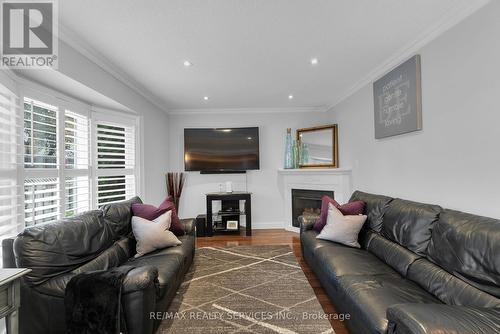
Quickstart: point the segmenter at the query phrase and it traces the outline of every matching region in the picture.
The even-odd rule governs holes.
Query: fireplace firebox
[[[301,189],[292,189],[292,226],[296,227],[300,227],[298,217],[304,215],[315,216],[319,216],[321,207],[321,200],[322,196],[326,195],[334,199],[334,192],[332,191],[319,190]]]

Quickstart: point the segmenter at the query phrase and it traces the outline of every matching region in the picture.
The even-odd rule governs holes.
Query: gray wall
[[[500,136],[500,40],[500,2],[494,1],[427,45],[418,52],[422,55],[423,131],[379,140],[374,140],[374,120],[372,86],[367,85],[331,110],[331,120],[339,124],[340,160],[344,166],[349,165],[353,167],[353,189],[357,189],[420,201],[440,204],[447,207],[493,217],[500,218],[500,156],[499,152]]]

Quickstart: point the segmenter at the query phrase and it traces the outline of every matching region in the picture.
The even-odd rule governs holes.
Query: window
[[[74,112],[69,110],[65,110],[64,141],[64,172],[65,182],[64,186],[65,190],[65,216],[69,217],[82,212],[89,210],[91,207],[90,175],[91,171],[90,166],[90,153],[89,118],[85,115]]]
[[[135,118],[119,115],[109,122],[109,115],[94,113],[80,106],[73,108],[72,104],[54,99],[51,104],[36,99],[25,97],[23,106],[24,176],[24,211],[25,225],[29,226],[56,221],[62,217],[69,217],[102,205],[127,199],[135,195],[136,173],[135,165],[136,129]],[[94,124],[93,132],[96,136],[91,135],[91,124]],[[94,123],[93,116],[99,120]]]
[[[64,135],[65,155],[65,168],[72,169],[87,169],[89,165],[89,125],[87,117],[78,114],[68,110],[65,110],[65,131]]]
[[[135,193],[135,126],[110,122],[98,121],[96,124],[96,139],[97,147],[96,151],[97,157],[97,194],[96,198],[98,207],[105,204],[120,201],[132,197]]]
[[[24,141],[25,153],[24,158],[25,164],[25,168],[57,168],[57,108],[53,106],[34,101],[30,99],[25,99],[24,106]]]
[[[27,227],[42,223],[56,222],[60,216],[60,191],[58,178],[27,178],[24,183],[25,205],[25,223]]]
[[[17,180],[17,168],[22,163],[21,159],[20,142],[20,119],[17,112],[17,96],[0,83],[0,239],[6,238],[16,234],[22,229],[22,214],[21,205],[22,201],[21,194],[21,189]]]
[[[68,217],[84,212],[90,209],[90,201],[89,180],[89,176],[75,176],[73,177],[66,177],[65,182],[65,189],[66,193],[65,204],[65,216]]]

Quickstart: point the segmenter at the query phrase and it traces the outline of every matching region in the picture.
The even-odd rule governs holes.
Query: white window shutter
[[[87,176],[74,176],[70,177],[65,177],[65,207],[65,216],[70,217],[84,212],[90,210],[90,200],[89,177]]]
[[[25,207],[25,221],[26,227],[32,226],[38,224],[56,222],[60,217],[60,199],[59,178],[29,178],[24,181]]]
[[[133,126],[115,123],[103,122],[97,122],[96,127],[96,157],[97,167],[96,171],[97,179],[96,186],[97,190],[96,194],[97,208],[103,205],[128,199],[134,196],[136,192],[135,175],[135,127]]]
[[[21,123],[18,100],[15,94],[0,84],[0,241],[5,238],[13,236],[20,232],[24,226],[22,214],[22,188],[17,179],[17,168],[22,165],[20,138],[20,123]]]
[[[57,107],[28,98],[24,98],[24,133],[25,161],[25,168],[57,168],[57,151],[58,147],[57,138]]]
[[[67,169],[88,169],[89,165],[89,126],[88,117],[66,110],[65,113],[65,131],[64,135],[65,155],[64,160],[65,158],[64,167]]]

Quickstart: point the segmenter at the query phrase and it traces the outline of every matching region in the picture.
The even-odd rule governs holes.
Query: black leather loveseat
[[[94,210],[60,222],[27,228],[14,239],[5,239],[2,244],[4,267],[25,267],[33,269],[22,281],[21,290],[20,329],[21,334],[34,333],[65,333],[65,318],[64,297],[66,285],[72,277],[83,272],[106,269],[123,265],[136,267],[125,276],[122,291],[122,303],[128,334],[151,334],[159,323],[150,317],[150,312],[166,311],[193,260],[195,244],[195,229],[193,220],[182,220],[185,230],[185,235],[180,237],[182,245],[157,251],[135,259],[135,242],[131,234],[131,204],[141,201],[137,197],[127,201],[103,206],[100,210]]]
[[[366,201],[367,221],[360,236],[361,249],[351,248],[327,241],[316,239],[317,232],[312,229],[314,219],[301,219],[301,244],[303,256],[317,276],[339,312],[351,314],[347,325],[352,333],[405,333],[473,334],[500,333],[500,221],[455,211],[443,209],[436,205],[429,205],[356,191],[350,199]]]

